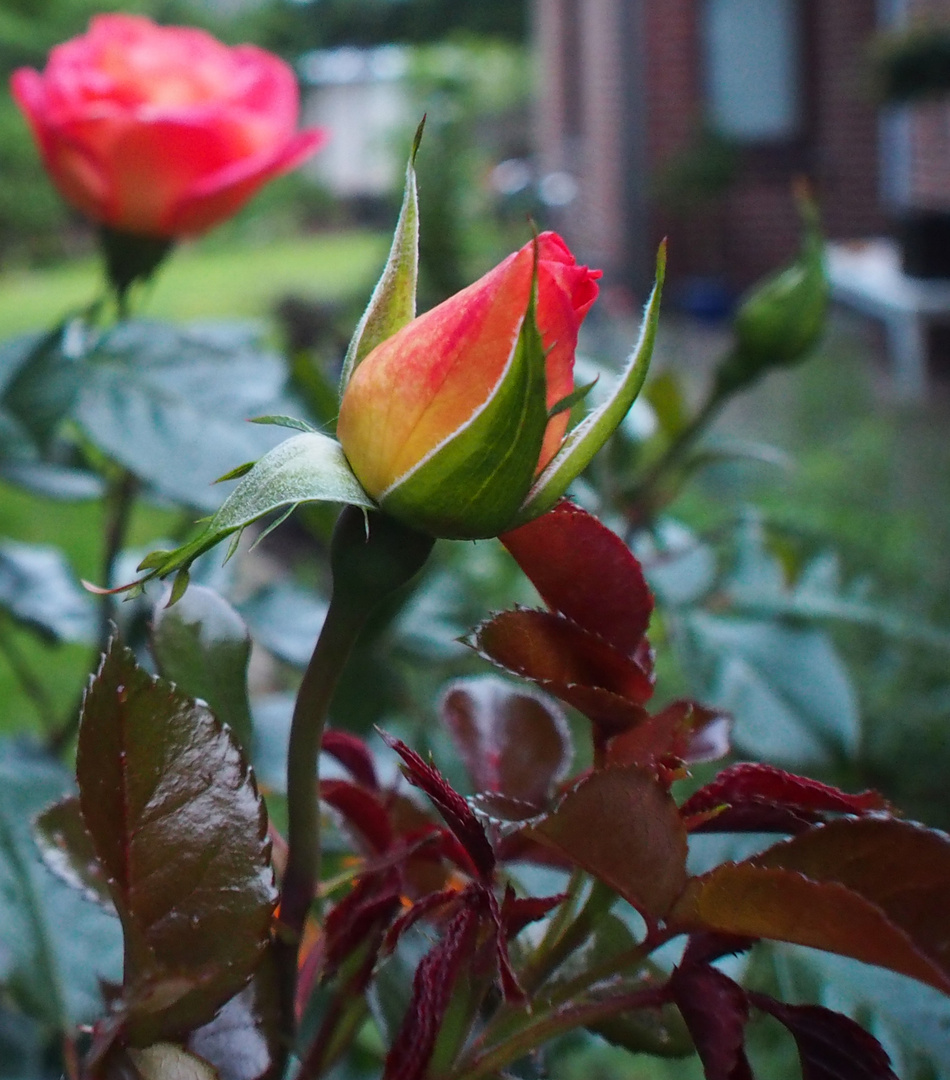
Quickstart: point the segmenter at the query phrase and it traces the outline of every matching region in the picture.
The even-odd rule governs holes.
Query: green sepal
[[[609,399],[591,413],[567,435],[559,450],[531,488],[508,528],[514,528],[538,517],[552,508],[574,480],[579,476],[623,420],[638,395],[646,377],[656,336],[666,264],[666,246],[664,241],[658,252],[655,284],[647,303],[638,341]]]
[[[548,418],[550,419],[564,412],[570,411],[578,404],[585,400],[599,380],[599,374],[590,382],[576,388],[569,394],[559,400],[548,412]]]
[[[356,367],[373,349],[415,318],[418,269],[419,226],[417,187],[414,164],[421,140],[425,121],[424,116],[416,131],[407,166],[403,201],[386,265],[348,347],[342,369],[340,387],[341,396]]]
[[[175,550],[151,552],[138,567],[149,572],[143,582],[155,577],[162,578],[186,568],[199,556],[227,537],[266,515],[283,509],[287,514],[299,504],[310,502],[334,502],[375,509],[376,505],[354,476],[339,444],[327,436],[314,432],[305,432],[292,437],[279,444],[255,464],[195,539]]]
[[[314,427],[304,420],[286,415],[278,414],[274,415],[267,415],[250,418],[250,422],[255,424],[277,426],[303,432],[312,432],[316,430]]]
[[[539,459],[547,425],[545,351],[536,319],[537,270],[536,266],[528,306],[509,364],[487,401],[468,422],[378,497],[383,511],[435,536],[452,539],[472,539],[492,537],[511,527],[511,522],[530,487]]]

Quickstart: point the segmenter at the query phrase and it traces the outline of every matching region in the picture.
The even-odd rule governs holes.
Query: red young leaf
[[[320,784],[320,796],[323,802],[334,808],[346,822],[366,843],[372,852],[379,854],[388,850],[393,842],[393,834],[388,813],[375,792],[345,780],[322,780]]]
[[[479,920],[478,911],[466,906],[456,914],[446,928],[442,941],[426,954],[418,965],[413,982],[412,995],[403,1021],[386,1058],[383,1080],[423,1080],[461,966],[474,949]]]
[[[647,630],[653,606],[653,599],[647,586],[639,563],[620,538],[588,512],[565,500],[544,515],[515,530],[502,535],[501,539],[550,608],[561,613],[583,628],[597,635],[628,655],[634,652]]]
[[[710,783],[695,793],[680,807],[684,818],[701,817],[724,805],[726,809],[700,822],[695,831],[776,831],[799,832],[828,814],[862,815],[888,809],[888,804],[878,793],[871,791],[851,795],[816,781],[787,773],[772,766],[761,764],[738,764],[723,771]]]
[[[356,781],[366,787],[374,790],[378,789],[378,784],[373,756],[363,740],[351,733],[335,729],[326,729],[322,735],[321,748],[342,764]]]
[[[454,790],[434,766],[426,763],[418,754],[401,741],[385,733],[380,733],[386,744],[403,758],[406,767],[404,771],[409,782],[425,792],[468,854],[481,878],[490,878],[495,868],[495,856],[484,830],[465,799]]]
[[[742,863],[727,863],[691,880],[670,915],[670,922],[683,931],[710,930],[730,934],[787,941],[837,953],[891,969],[950,992],[950,940],[946,928],[946,913],[950,906],[950,837],[903,821],[867,818],[838,820],[813,828]]]
[[[646,718],[642,706],[653,693],[653,675],[635,660],[563,617],[549,612],[520,609],[501,613],[477,628],[473,645],[489,659],[518,675],[531,680],[585,714],[593,721],[615,731],[624,730]]]
[[[819,1006],[795,1006],[782,1003],[760,994],[751,994],[750,999],[757,1008],[769,1013],[786,1026],[795,1039],[800,1057],[803,1080],[897,1080],[888,1055],[878,1041],[858,1024],[844,1015]]]
[[[324,924],[325,973],[334,972],[354,949],[368,939],[373,931],[377,932],[382,943],[382,933],[400,907],[400,895],[398,889],[370,878],[360,880],[350,892],[329,911]]]
[[[476,791],[497,793],[537,806],[543,805],[566,775],[570,764],[571,748],[569,731],[563,715],[554,703],[535,693],[520,690],[493,675],[458,680],[450,685],[442,697],[441,708],[442,717],[454,738]]]
[[[210,1021],[217,1009],[243,987],[256,967],[269,938],[275,895],[265,812],[251,774],[238,746],[206,708],[180,694],[172,685],[139,669],[129,651],[113,643],[84,698],[76,767],[83,818],[105,872],[122,923],[125,946],[125,987],[131,1040],[142,1045]]]
[[[608,768],[593,773],[572,789],[555,809],[526,831],[528,836],[561,852],[572,862],[607,884],[645,915],[664,917],[686,883],[686,833],[673,801],[648,772],[630,766]]]
[[[728,752],[729,746],[728,736],[730,721],[719,712],[690,701],[674,701],[661,711],[612,739],[607,749],[607,763],[619,765],[632,764],[645,768],[653,768],[656,763],[666,758],[674,758],[687,763],[714,760]]]
[[[543,898],[533,897],[520,898],[516,896],[509,885],[502,902],[501,913],[504,936],[509,940],[530,924],[543,918],[567,898],[567,893]]]
[[[675,968],[670,980],[670,990],[688,1028],[703,1066],[706,1080],[744,1080],[752,1077],[744,1050],[745,1031],[749,1010],[746,994],[735,982],[713,967],[704,965]]]

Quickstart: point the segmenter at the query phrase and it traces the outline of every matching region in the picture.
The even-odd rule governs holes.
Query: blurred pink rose
[[[64,198],[92,219],[123,232],[160,238],[200,233],[235,213],[266,181],[297,166],[322,144],[326,134],[318,129],[296,132],[299,107],[297,83],[290,67],[277,57],[249,44],[230,49],[200,29],[158,26],[144,17],[113,14],[94,17],[86,34],[53,48],[43,74],[23,67],[10,79],[13,95],[30,122],[46,167]]]

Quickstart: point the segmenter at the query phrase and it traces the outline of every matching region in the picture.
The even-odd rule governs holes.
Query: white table
[[[929,321],[950,320],[950,279],[920,279],[907,276],[901,270],[898,245],[893,240],[881,238],[860,241],[828,243],[826,251],[827,267],[833,299],[884,322],[896,393],[904,401],[919,401],[924,398],[927,381],[927,353],[926,328]]]

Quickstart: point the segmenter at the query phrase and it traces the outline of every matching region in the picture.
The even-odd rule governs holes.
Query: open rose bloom
[[[320,130],[296,131],[299,107],[297,82],[289,66],[273,55],[249,44],[230,49],[199,29],[158,26],[144,17],[111,13],[93,18],[87,33],[53,49],[44,72],[21,68],[11,76],[12,93],[29,120],[48,171],[64,198],[90,218],[119,232],[166,238],[201,233],[233,214],[268,180],[297,166],[325,141]]]
[[[342,397],[337,436],[362,487],[388,512],[447,536],[494,535],[500,523],[490,514],[481,522],[482,507],[467,512],[463,455],[452,453],[487,410],[517,359],[526,319],[535,319],[543,354],[541,392],[531,404],[541,418],[533,451],[526,441],[522,483],[527,486],[556,453],[568,428],[569,410],[551,412],[572,394],[574,357],[580,324],[597,297],[599,272],[577,264],[562,238],[548,231],[503,261],[482,278],[418,318],[378,345],[356,368]],[[441,472],[439,457],[444,453],[452,457],[451,484],[457,485],[448,515],[434,507],[430,521],[424,521],[413,479]],[[472,438],[470,449],[473,459],[485,454],[503,461],[506,448]],[[528,309],[535,276],[536,257],[536,300],[533,313]]]

